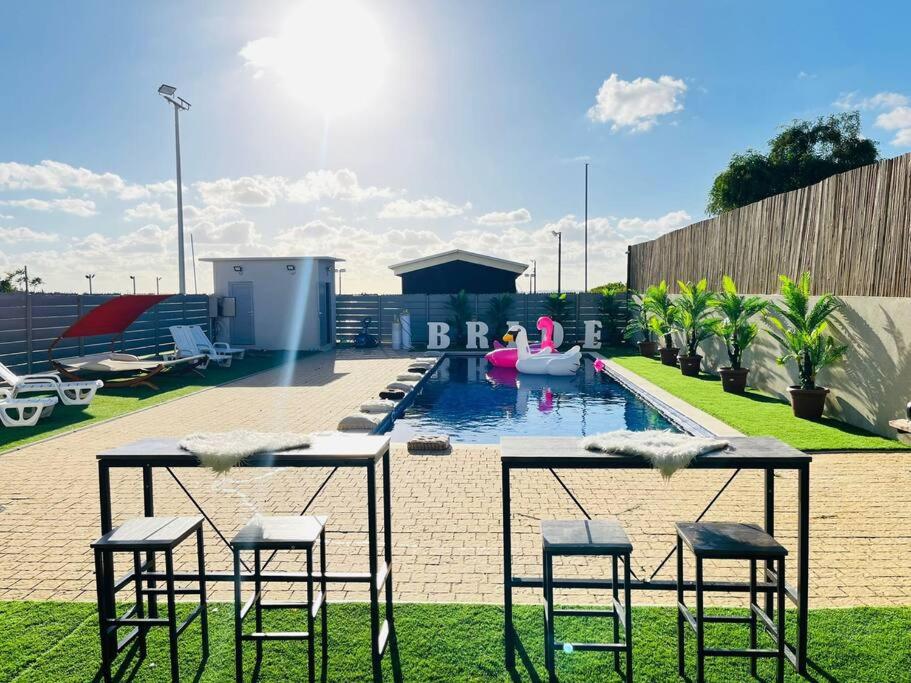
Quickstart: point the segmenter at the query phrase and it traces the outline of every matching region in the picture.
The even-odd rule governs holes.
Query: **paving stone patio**
[[[0,456],[0,600],[27,599],[94,600],[94,582],[88,545],[98,534],[97,452],[138,438],[233,428],[327,430],[407,367],[406,358],[384,351],[358,352],[351,350],[313,355],[298,361],[289,380],[279,368]],[[393,450],[393,519],[396,597],[398,601],[502,603],[502,563],[500,529],[500,471],[496,446],[455,447],[451,455],[412,456],[399,446]],[[911,456],[884,454],[818,454],[812,466],[811,607],[871,605],[911,605]],[[592,515],[618,515],[634,542],[634,570],[648,577],[673,545],[673,521],[694,518],[732,473],[701,470],[680,472],[667,484],[653,471],[560,473]],[[202,470],[178,471],[178,476],[229,538],[254,513],[295,514],[330,474],[328,470],[238,470],[222,479]],[[363,570],[366,565],[365,483],[362,474],[342,469],[333,475],[311,509],[330,515],[329,564],[331,571]],[[513,491],[516,573],[539,574],[538,519],[579,515],[572,502],[549,472],[526,472],[517,477]],[[741,472],[706,518],[761,522],[761,474]],[[141,513],[141,485],[137,472],[114,472],[113,487],[115,522]],[[787,546],[795,547],[796,478],[784,474],[777,485],[778,535]],[[195,514],[195,510],[175,482],[161,470],[156,475],[156,509],[163,514]],[[207,566],[227,571],[230,557],[214,533],[207,533]],[[599,574],[600,565],[575,561],[557,568],[558,575]],[[364,586],[332,586],[331,599],[365,600]],[[709,576],[746,578],[744,567],[709,566]],[[670,604],[671,594],[647,592],[635,595],[636,603]],[[275,569],[300,570],[299,558],[288,554],[272,564]],[[574,592],[575,602],[600,602],[601,596]],[[226,584],[215,588],[215,599],[230,599]],[[520,601],[540,602],[535,591],[519,593]],[[192,548],[178,558],[191,566]],[[671,578],[672,561],[658,575]]]

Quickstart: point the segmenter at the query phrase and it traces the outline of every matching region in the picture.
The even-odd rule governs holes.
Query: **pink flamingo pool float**
[[[494,350],[486,354],[486,358],[493,366],[507,368],[515,368],[518,361],[518,349],[514,346],[504,346],[494,339]],[[538,344],[530,344],[529,348],[532,353],[549,352],[557,351],[553,341],[554,322],[549,316],[540,316],[535,327],[542,332],[542,341]]]

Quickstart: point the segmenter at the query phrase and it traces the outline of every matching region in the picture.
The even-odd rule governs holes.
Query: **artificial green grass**
[[[494,606],[439,604],[404,604],[396,606],[397,666],[405,681],[536,681],[544,679],[542,609],[523,605],[515,609],[516,625],[522,644],[514,678],[503,668],[502,607]],[[74,683],[94,680],[99,668],[99,641],[94,606],[87,603],[22,602],[0,604],[0,681]],[[816,681],[911,681],[911,608],[854,608],[810,611],[809,672]],[[329,605],[329,662],[326,680],[349,682],[371,680],[368,605],[347,603]],[[634,608],[634,679],[640,681],[679,681],[676,672],[676,619],[672,608]],[[210,606],[210,657],[201,664],[198,623],[194,623],[180,639],[181,680],[207,682],[234,680],[233,606],[220,604]],[[265,642],[259,682],[307,680],[306,643]],[[580,652],[569,654],[557,652],[557,671],[561,681],[619,681],[609,654]],[[169,680],[166,629],[157,628],[150,633],[148,656],[141,663],[122,654],[116,664],[126,663],[123,679],[143,683]],[[609,621],[565,619],[558,621],[558,636],[579,641],[609,641]],[[706,670],[708,681],[750,681],[747,659],[709,658]],[[743,625],[709,625],[707,646],[746,647],[748,633]],[[282,611],[266,612],[266,629],[298,629],[300,619]],[[251,680],[254,663],[254,645],[245,645],[246,680]],[[774,663],[759,661],[760,680],[774,680]],[[688,674],[694,675],[694,638],[688,636]],[[393,656],[384,657],[384,679],[393,680]],[[788,664],[786,680],[802,680]]]
[[[204,389],[236,380],[280,365],[289,358],[286,352],[247,354],[243,360],[234,360],[230,368],[222,368],[212,364],[204,371],[203,376],[190,372],[179,374],[165,373],[151,379],[159,387],[157,391],[144,386],[121,388],[102,388],[88,407],[57,405],[50,417],[41,419],[34,427],[0,428],[0,453],[16,448],[41,439],[61,434],[105,420],[191,394]]]
[[[726,393],[722,389],[719,377],[703,373],[697,378],[683,376],[678,368],[663,365],[658,359],[646,358],[626,350],[604,351],[618,364],[705,412],[717,418],[749,436],[771,436],[804,451],[864,450],[895,450],[908,448],[900,442],[882,437],[832,418],[822,418],[819,422],[794,418],[790,404],[751,388],[742,396]]]

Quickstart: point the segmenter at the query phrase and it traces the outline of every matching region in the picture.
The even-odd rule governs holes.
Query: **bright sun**
[[[259,68],[258,75],[266,71],[273,71],[293,95],[313,104],[329,115],[347,112],[362,106],[372,98],[382,83],[388,61],[388,55],[381,31],[374,18],[362,5],[350,0],[311,0],[302,4],[286,19],[278,36],[260,39],[247,44],[240,53],[250,65]]]

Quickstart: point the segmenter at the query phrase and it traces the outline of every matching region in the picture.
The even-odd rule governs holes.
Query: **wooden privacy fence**
[[[814,293],[830,292],[841,295],[911,297],[911,153],[840,174],[808,187],[780,194],[630,247],[629,285],[637,291],[665,279],[675,286],[676,280],[693,281],[706,277],[713,288],[719,286],[723,274],[733,277],[740,291],[759,294],[777,292],[780,273],[795,277],[806,270],[812,272]]]
[[[19,373],[38,372],[50,369],[47,357],[47,349],[62,332],[88,311],[114,297],[109,295],[48,294],[0,293],[0,362]],[[133,323],[123,335],[110,335],[82,338],[63,339],[54,349],[55,358],[109,351],[113,341],[115,350],[138,355],[155,354],[174,347],[168,327],[174,325],[200,325],[211,335],[208,295],[176,295],[151,308]]]
[[[379,338],[383,344],[391,343],[393,321],[397,315],[406,310],[410,312],[413,344],[424,345],[428,340],[428,322],[449,322],[453,316],[449,307],[450,295],[445,294],[435,295],[388,295],[362,294],[358,295],[337,295],[336,300],[336,340],[338,344],[353,344],[355,335],[360,332],[364,318],[370,318],[369,332]],[[602,319],[601,304],[604,295],[589,293],[568,293],[567,297],[566,318],[563,322],[565,341],[572,341],[584,338],[584,321],[590,319]],[[546,313],[547,294],[518,294],[510,294],[514,302],[508,319],[520,322],[534,338],[537,318]],[[490,324],[488,309],[490,302],[498,294],[469,294],[473,320],[481,320]],[[615,313],[613,317],[615,329],[620,330],[627,321],[626,295],[615,295],[613,299]],[[606,342],[608,335],[602,331],[602,337]]]

